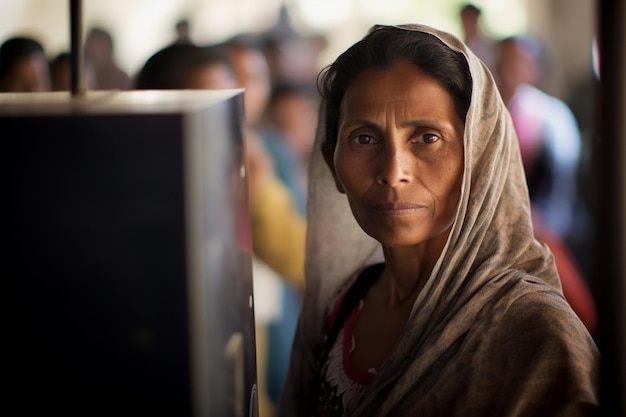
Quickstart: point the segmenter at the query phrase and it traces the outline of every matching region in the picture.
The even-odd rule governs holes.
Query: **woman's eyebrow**
[[[363,119],[356,119],[352,120],[349,120],[343,123],[339,123],[339,129],[342,129],[354,127],[366,127],[378,130],[380,129],[380,126],[373,122],[369,120]]]
[[[436,119],[428,118],[424,118],[422,119],[416,119],[407,121],[400,124],[400,128],[423,128],[425,127],[435,129],[445,133],[450,133],[454,131],[454,127],[453,124]],[[384,130],[381,126],[370,120],[358,118],[357,119],[349,120],[339,124],[338,129],[342,130],[359,127],[369,128],[378,132]]]
[[[452,124],[435,119],[417,119],[411,120],[401,123],[400,127],[430,127],[445,131],[454,129],[453,128]]]

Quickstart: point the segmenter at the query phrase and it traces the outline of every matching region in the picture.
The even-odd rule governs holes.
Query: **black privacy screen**
[[[249,229],[242,147],[240,93],[193,92],[149,93],[118,93],[105,105],[68,105],[66,96],[42,95],[43,106],[34,98],[11,97],[7,105],[0,94],[1,156],[3,206],[1,248],[2,302],[6,309],[2,331],[5,348],[2,373],[5,408],[13,415],[55,414],[70,415],[159,415],[181,416],[254,414],[256,407],[256,379]]]

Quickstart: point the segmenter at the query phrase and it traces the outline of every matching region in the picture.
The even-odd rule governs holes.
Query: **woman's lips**
[[[405,203],[383,203],[381,204],[376,204],[371,206],[371,209],[375,212],[392,216],[402,216],[411,215],[425,208],[422,206],[417,204]]]

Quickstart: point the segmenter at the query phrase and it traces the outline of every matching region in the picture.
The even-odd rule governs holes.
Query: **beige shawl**
[[[395,348],[370,385],[346,410],[346,416],[462,416],[583,415],[597,400],[598,351],[582,323],[564,300],[552,257],[548,249],[533,238],[528,194],[518,145],[511,121],[490,73],[478,58],[456,37],[422,25],[403,25],[403,29],[431,33],[467,58],[473,82],[473,90],[464,133],[465,164],[461,203],[447,243],[427,282],[416,300],[404,332]],[[320,151],[324,133],[323,104],[310,174],[307,220],[306,288],[281,411],[281,416],[304,416],[322,346],[324,320],[331,298],[353,281],[357,272],[376,259],[381,260],[379,244],[362,231],[352,216],[346,197],[338,192]]]

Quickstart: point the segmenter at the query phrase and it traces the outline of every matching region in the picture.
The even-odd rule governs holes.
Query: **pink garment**
[[[549,248],[553,254],[556,266],[560,279],[564,295],[567,301],[589,331],[591,335],[595,334],[597,326],[597,314],[595,302],[580,267],[575,258],[568,248],[560,238],[545,225],[540,213],[537,209],[533,208],[532,215],[533,227],[537,240],[544,242]]]
[[[536,113],[528,110],[529,103],[524,103],[519,95],[512,97],[508,104],[508,108],[511,115],[514,127],[518,137],[525,172],[531,172],[535,161],[543,145],[544,138],[543,133],[543,121]]]

